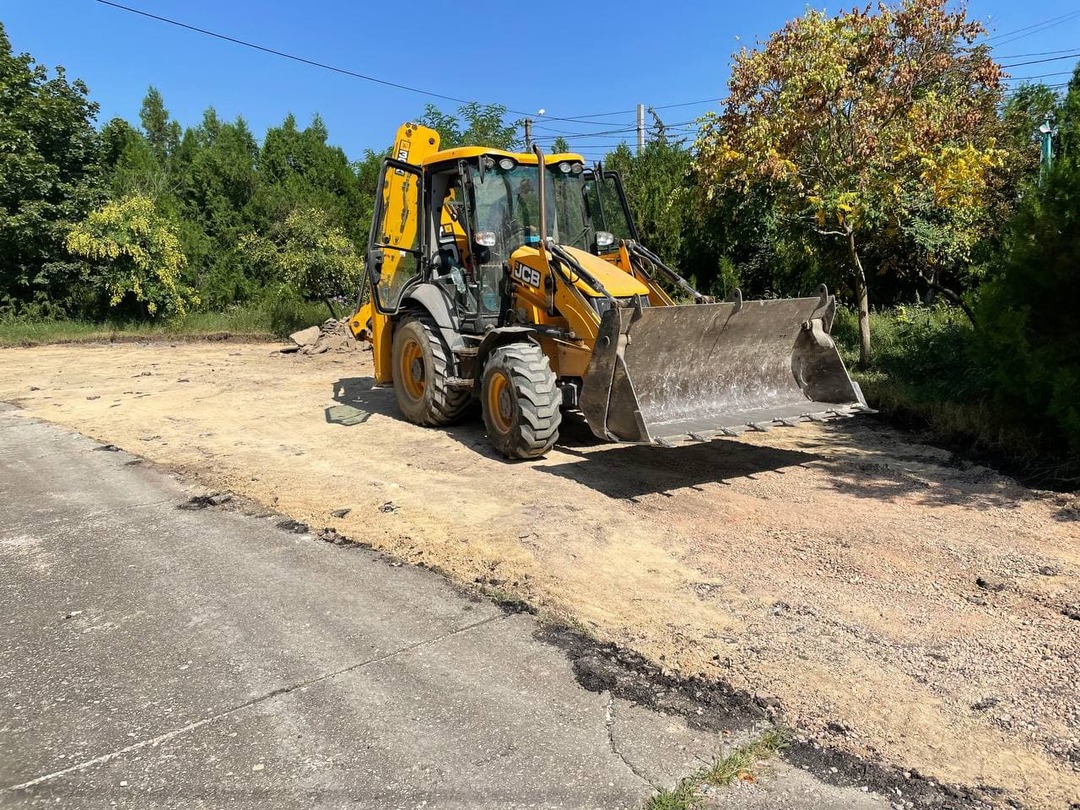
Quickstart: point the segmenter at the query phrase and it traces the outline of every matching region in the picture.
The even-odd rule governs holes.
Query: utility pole
[[[637,104],[637,153],[640,157],[644,149],[645,143],[645,109],[644,104]]]
[[[532,148],[532,120],[527,117],[524,121],[524,127],[525,149],[526,152],[531,152]]]
[[[1058,130],[1054,123],[1054,116],[1053,112],[1047,112],[1044,122],[1038,130],[1041,136],[1041,177],[1044,177],[1051,169],[1053,158],[1053,139],[1057,134]]]

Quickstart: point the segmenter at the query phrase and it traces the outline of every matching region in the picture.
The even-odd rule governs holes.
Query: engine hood
[[[624,298],[638,295],[647,296],[650,290],[634,277],[591,253],[572,247],[562,248],[592,277],[599,281],[611,296],[617,298]],[[536,247],[522,246],[513,253],[511,259],[537,269],[541,269],[542,260]],[[575,286],[583,293],[592,297],[602,297],[601,293],[593,289],[585,278],[575,278]]]

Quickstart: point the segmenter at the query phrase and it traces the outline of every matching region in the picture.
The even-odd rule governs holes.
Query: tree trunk
[[[871,338],[869,318],[869,298],[867,281],[864,269],[856,248],[855,235],[852,231],[848,233],[850,255],[852,260],[855,279],[855,289],[858,307],[858,319],[860,350],[859,366],[864,369],[869,365],[871,354]]]
[[[324,297],[324,302],[327,306],[330,312],[332,320],[333,319],[338,321],[338,317],[329,297]]]

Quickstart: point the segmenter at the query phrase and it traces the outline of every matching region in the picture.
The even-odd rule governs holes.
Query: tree
[[[986,284],[978,304],[981,325],[978,337],[985,363],[992,376],[999,404],[1027,424],[1044,424],[1049,448],[1059,451],[1067,445],[1075,462],[1080,455],[1080,285],[1077,278],[1080,254],[1080,156],[1063,155],[1044,179],[1042,186],[1027,196],[1009,230],[1008,249],[1001,266]],[[1080,102],[1080,91],[1075,92],[1074,102]]]
[[[447,149],[465,145],[485,146],[512,151],[518,148],[521,143],[517,136],[517,132],[523,121],[517,120],[508,124],[504,123],[507,112],[506,106],[495,104],[481,104],[477,102],[470,102],[458,108],[456,116],[444,113],[430,103],[418,122],[440,132],[440,148]]]
[[[140,108],[140,121],[147,140],[152,151],[162,165],[166,166],[179,145],[181,134],[180,124],[173,120],[165,107],[162,95],[155,87],[150,86]]]
[[[553,141],[551,150],[553,154],[567,153],[571,151],[570,147],[566,139],[562,136],[557,136]]]
[[[333,224],[340,226],[358,244],[367,239],[365,212],[370,216],[372,196],[365,200],[361,196],[356,173],[342,150],[327,144],[328,134],[325,125],[317,115],[308,127],[300,131],[291,113],[280,126],[267,131],[258,160],[259,188],[255,201],[261,232],[265,227],[279,227],[293,211],[303,208],[317,208],[324,212]]]
[[[64,235],[99,199],[98,136],[93,126],[98,106],[88,100],[88,88],[80,81],[69,82],[62,67],[56,68],[52,77],[27,54],[14,55],[4,28],[0,24],[0,310],[19,314],[32,302],[67,302],[77,269],[64,250]]]
[[[669,138],[664,124],[654,112],[650,111],[653,121],[643,151],[635,156],[624,142],[606,156],[604,163],[606,168],[619,172],[630,207],[643,243],[663,258],[671,262],[679,260],[682,254],[682,236],[692,213],[693,201],[687,181],[691,163],[691,155],[684,141]]]
[[[134,196],[107,204],[91,212],[86,220],[73,227],[67,238],[67,248],[73,254],[90,261],[85,275],[107,295],[109,308],[134,307],[140,315],[153,317],[158,315],[179,316],[184,314],[188,305],[199,301],[192,290],[182,284],[180,278],[186,262],[175,226],[158,212],[149,198]]]
[[[179,217],[182,224],[181,237],[189,262],[188,279],[200,289],[203,302],[213,308],[219,308],[251,298],[259,289],[261,280],[249,274],[239,245],[242,238],[258,225],[254,202],[260,183],[257,168],[259,148],[245,121],[239,117],[233,122],[222,122],[212,108],[205,111],[201,124],[186,131],[173,157]]]
[[[868,7],[831,17],[813,10],[784,26],[757,51],[743,50],[735,58],[724,113],[705,117],[697,166],[710,194],[762,184],[773,194],[789,223],[823,237],[843,240],[858,307],[861,363],[870,358],[869,277],[863,258],[869,247],[883,254],[899,237],[922,244],[923,260],[911,268],[926,284],[937,284],[926,257],[953,258],[963,253],[987,222],[983,212],[987,185],[1006,158],[999,146],[997,108],[1002,98],[1001,71],[986,47],[973,45],[983,26],[967,19],[964,10],[949,12],[946,0],[904,0],[897,7]],[[929,234],[928,224],[938,226],[937,234]]]
[[[355,294],[361,283],[364,266],[355,246],[341,227],[334,225],[326,212],[313,208],[302,208],[291,212],[272,238],[249,236],[244,244],[255,260],[268,263],[278,278],[297,289],[306,298],[324,301],[333,319],[338,317],[331,301],[335,298]]]

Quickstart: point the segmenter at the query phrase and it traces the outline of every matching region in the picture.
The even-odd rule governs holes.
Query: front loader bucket
[[[605,313],[578,403],[592,431],[602,439],[665,444],[682,439],[706,440],[721,435],[735,435],[746,428],[758,430],[868,411],[858,386],[851,380],[829,334],[835,303],[823,288],[819,298],[789,299],[636,308],[614,307]]]

